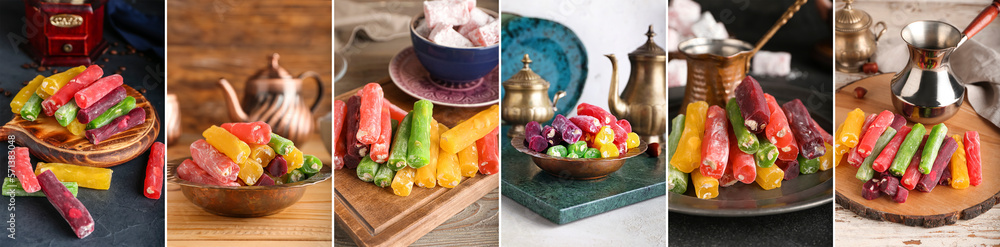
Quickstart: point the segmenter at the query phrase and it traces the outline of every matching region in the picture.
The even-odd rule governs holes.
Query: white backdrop
[[[604,54],[615,54],[619,61],[619,94],[628,78],[630,65],[626,55],[643,44],[646,39],[644,35],[651,23],[657,34],[654,38],[655,42],[662,47],[666,45],[666,0],[638,0],[616,1],[584,0],[505,0],[501,2],[502,12],[517,14],[523,16],[541,18],[556,21],[570,28],[582,41],[588,53],[588,73],[586,83],[578,103],[587,103],[607,108],[608,96],[612,71],[609,59]]]

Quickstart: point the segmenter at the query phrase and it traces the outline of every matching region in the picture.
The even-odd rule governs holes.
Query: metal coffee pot
[[[892,100],[895,109],[908,120],[925,124],[934,124],[946,121],[956,113],[963,103],[965,94],[964,84],[955,77],[951,69],[949,61],[952,52],[994,20],[1000,10],[1000,0],[995,0],[992,4],[984,9],[962,33],[955,27],[947,23],[938,21],[918,21],[907,25],[901,31],[902,39],[907,43],[909,58],[907,65],[891,79],[890,85],[893,96]]]
[[[666,64],[667,56],[664,50],[653,41],[654,34],[651,24],[646,34],[647,38],[646,42],[628,55],[631,67],[629,79],[620,96],[618,94],[618,77],[617,60],[614,54],[605,55],[610,59],[612,66],[612,71],[608,105],[611,113],[619,118],[627,119],[630,123],[633,131],[648,143],[658,143],[662,141],[662,136],[666,131],[666,90]]]

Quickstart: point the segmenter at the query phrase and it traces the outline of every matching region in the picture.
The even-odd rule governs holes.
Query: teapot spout
[[[610,112],[617,117],[621,118],[627,115],[628,108],[629,108],[627,103],[621,100],[617,93],[618,91],[618,81],[617,60],[615,54],[607,54],[606,57],[608,57],[612,65],[612,70],[610,87],[608,99],[608,103]]]
[[[239,102],[235,91],[227,80],[223,78],[219,80],[218,85],[224,90],[225,101],[231,120],[237,122],[247,122],[248,116],[243,110]]]

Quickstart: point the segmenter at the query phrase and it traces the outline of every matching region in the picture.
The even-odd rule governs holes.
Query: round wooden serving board
[[[872,200],[865,200],[861,194],[863,182],[855,178],[857,169],[843,161],[836,169],[836,203],[864,217],[876,220],[895,222],[911,226],[936,227],[955,223],[959,219],[972,219],[990,209],[1000,200],[1000,154],[994,150],[1000,150],[1000,129],[977,115],[967,100],[956,115],[945,122],[949,129],[948,136],[961,135],[970,130],[979,131],[981,139],[983,183],[960,190],[948,186],[938,185],[930,193],[911,190],[906,203],[897,203],[885,196]],[[889,84],[893,74],[882,74],[857,81],[847,85],[836,92],[836,102],[835,113],[837,126],[843,122],[848,112],[859,107],[867,114],[877,113],[886,110],[894,111],[891,101],[891,95]],[[856,99],[854,91],[857,86],[869,90],[864,99]],[[930,131],[930,126],[925,126]]]
[[[128,85],[123,85],[128,96],[136,98],[136,107],[143,107],[146,112],[146,119],[144,123],[117,134],[95,145],[90,142],[86,137],[73,135],[64,127],[59,125],[54,117],[41,115],[36,121],[32,122],[22,119],[18,114],[9,122],[0,128],[0,140],[7,141],[13,136],[15,142],[30,149],[31,154],[47,162],[64,163],[96,167],[111,167],[131,160],[148,150],[159,134],[160,124],[155,110],[147,99]]]

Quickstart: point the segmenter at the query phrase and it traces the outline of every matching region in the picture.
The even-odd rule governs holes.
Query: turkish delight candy
[[[35,175],[39,175],[46,171],[52,171],[61,181],[70,182],[77,182],[79,187],[103,190],[109,190],[113,171],[107,168],[103,168],[83,166],[60,163],[46,163],[40,162],[36,164]]]
[[[770,76],[781,77],[789,75],[791,71],[790,66],[792,58],[791,53],[785,52],[759,51],[752,59],[752,66],[754,75]]]
[[[583,132],[593,134],[597,133],[602,126],[601,122],[596,118],[591,116],[581,115],[570,117],[569,120],[575,125],[583,131]]]
[[[150,150],[149,158],[147,164],[143,188],[143,193],[147,198],[154,199],[159,199],[161,195],[163,182],[163,171],[165,159],[165,145],[160,142],[154,142]]]
[[[425,20],[432,29],[436,29],[442,26],[458,26],[466,23],[470,17],[470,8],[468,4],[465,0],[441,0],[437,1],[424,1],[423,6],[424,8]]]
[[[470,32],[467,36],[472,43],[477,46],[487,46],[499,43],[500,39],[500,20],[494,20]]]
[[[86,108],[82,107],[78,112],[77,119],[80,123],[87,124],[101,115],[113,106],[125,99],[127,95],[123,87],[119,87],[112,90],[97,102]]]
[[[107,139],[116,134],[144,123],[146,118],[146,111],[142,108],[133,108],[128,114],[118,117],[109,124],[95,129],[90,129],[85,131],[87,139],[94,144],[98,144],[102,141]]]
[[[58,91],[46,100],[42,102],[43,109],[46,115],[51,116],[61,107],[73,100],[76,93],[82,89],[89,86],[97,80],[103,75],[103,69],[97,65],[92,65],[86,69],[75,77],[71,79]],[[103,92],[105,94],[111,90]]]
[[[61,183],[51,171],[47,171],[40,174],[39,179],[43,191],[49,201],[72,228],[77,237],[81,239],[86,237],[94,231],[94,221],[91,215],[84,205]]]
[[[74,95],[74,97],[78,105],[82,108],[88,108],[105,96],[112,90],[123,85],[123,79],[119,74],[115,74],[97,80],[88,86],[77,91]]]
[[[287,162],[283,156],[277,156],[271,160],[267,167],[267,171],[271,176],[278,177],[282,176],[287,173],[288,169],[287,170],[288,166]]]
[[[235,181],[239,172],[239,166],[231,159],[203,139],[200,139],[191,144],[190,151],[195,163],[202,169],[210,175],[216,180],[222,183]]]
[[[916,186],[917,191],[929,192],[933,190],[941,178],[946,168],[949,164],[953,153],[957,150],[957,142],[951,138],[945,138],[939,148],[938,153],[934,158],[932,169],[920,179]],[[925,147],[924,152],[929,151],[933,149]],[[921,160],[921,164],[923,164],[923,158],[928,156],[924,155]],[[931,142],[930,138],[927,142]]]
[[[864,183],[862,189],[862,195],[865,199],[869,200],[873,200],[881,196],[881,192],[879,191],[878,180],[876,179],[871,179]]]
[[[475,46],[470,40],[463,36],[450,25],[442,25],[437,27],[432,30],[428,37],[429,40],[435,43],[443,46],[458,47],[473,47]]]
[[[905,203],[908,196],[908,192],[909,192],[906,188],[899,186],[901,187],[897,187],[897,191],[895,195],[893,196],[893,200],[898,203]]]
[[[15,175],[19,180],[21,185],[26,192],[31,193],[39,191],[41,188],[36,176],[32,171],[30,160],[30,153],[28,148],[24,147],[17,147],[13,149],[14,155],[14,160],[12,169]]]
[[[744,124],[750,131],[758,134],[764,131],[769,122],[770,112],[763,92],[757,81],[750,76],[746,76],[743,81],[739,84],[735,90],[735,96],[739,105],[744,120]]]
[[[236,181],[221,181],[214,178],[210,175],[191,159],[185,159],[176,169],[178,177],[187,181],[199,184],[227,186],[241,186]]]
[[[823,156],[826,151],[823,138],[821,134],[817,132],[811,123],[812,119],[808,111],[800,100],[796,99],[785,103],[782,107],[787,117],[789,126],[799,146],[800,154],[808,159],[814,159]]]
[[[782,160],[778,160],[775,164],[784,172],[784,180],[791,180],[797,178],[800,173],[799,165],[798,160],[786,161]]]
[[[270,135],[272,131],[270,125],[262,121],[256,121],[258,122],[235,123],[223,123],[220,127],[229,132],[248,144],[252,144],[265,145],[269,143],[271,137]]]
[[[608,125],[612,123],[618,121],[611,113],[604,109],[597,106],[586,103],[580,103],[577,107],[577,114],[582,115],[590,116],[598,119],[602,125]]]
[[[725,111],[719,106],[713,105],[708,109],[704,135],[702,143],[702,159],[700,165],[700,172],[705,176],[720,179],[727,169],[728,161],[730,153],[729,152],[728,124]]]
[[[253,185],[258,186],[266,186],[275,185],[275,182],[273,178],[266,174],[261,174],[260,178],[258,178],[257,183]]]
[[[458,27],[458,32],[472,39],[469,35],[471,31],[473,31],[495,20],[495,18],[478,8],[473,8],[470,12],[470,17],[467,22]]]
[[[478,156],[478,168],[480,173],[487,175],[498,173],[500,168],[499,159],[499,126],[484,137],[476,141],[476,146],[479,153]]]
[[[569,120],[569,119],[559,113],[552,122],[552,126],[557,129],[560,133],[562,140],[569,144],[576,143],[582,137],[583,131]]]
[[[364,144],[373,144],[377,142],[382,134],[381,129],[382,123],[381,119],[383,111],[383,100],[384,94],[381,87],[378,83],[369,83],[360,91],[361,99],[359,108],[358,129],[356,135],[357,140]]]

